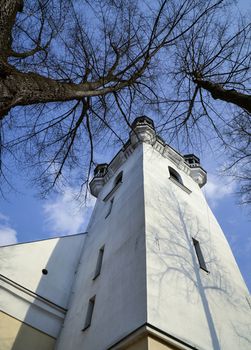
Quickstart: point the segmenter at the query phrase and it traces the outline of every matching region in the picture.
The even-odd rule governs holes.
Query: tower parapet
[[[90,190],[92,195],[96,197],[97,197],[100,191],[103,187],[105,182],[104,180],[104,176],[105,176],[107,172],[108,165],[107,163],[103,163],[96,166],[96,167],[94,170],[94,176],[90,183]]]
[[[199,158],[193,154],[188,154],[183,156],[185,161],[189,166],[191,168],[190,175],[196,183],[198,183],[199,186],[202,187],[206,184],[207,178],[207,174],[205,170],[201,167]]]
[[[199,158],[193,154],[182,155],[165,142],[156,132],[153,120],[146,116],[141,116],[136,118],[131,125],[131,129],[128,140],[124,146],[115,156],[109,164],[101,164],[96,167],[94,171],[94,176],[90,183],[90,188],[91,194],[97,197],[105,184],[116,171],[126,160],[133,152],[133,151],[139,144],[144,143],[150,144],[153,148],[159,152],[163,157],[171,160],[179,170],[183,171],[191,177],[200,187],[204,186],[207,180],[207,172],[201,167]]]
[[[142,116],[135,119],[131,126],[132,127],[132,131],[130,133],[130,140],[132,145],[135,146],[139,143],[144,142],[153,145],[156,141],[156,133],[154,125],[154,122],[149,117],[145,116]]]

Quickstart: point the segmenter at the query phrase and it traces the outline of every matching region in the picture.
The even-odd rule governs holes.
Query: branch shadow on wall
[[[158,314],[158,310],[161,309],[161,299],[166,299],[170,296],[170,286],[175,284],[174,292],[178,294],[183,294],[187,304],[201,304],[207,325],[211,346],[215,350],[219,350],[225,348],[223,344],[225,340],[222,336],[222,330],[226,327],[232,328],[231,332],[235,334],[245,349],[251,342],[250,329],[250,325],[244,320],[241,327],[240,321],[225,318],[227,324],[220,324],[220,313],[218,309],[230,311],[230,308],[236,312],[247,313],[248,311],[244,301],[245,296],[239,295],[232,280],[229,269],[217,253],[217,248],[212,237],[209,219],[204,222],[199,221],[200,216],[193,212],[193,210],[189,205],[189,199],[180,200],[183,198],[190,198],[186,194],[175,196],[176,190],[171,189],[176,185],[170,185],[168,191],[166,186],[162,188],[161,195],[155,193],[149,205],[156,216],[155,221],[151,219],[148,228],[148,248],[153,259],[157,259],[159,266],[158,272],[153,265],[149,277],[153,286],[157,284],[158,295],[155,295],[155,303],[154,312]],[[199,241],[201,245],[203,254],[205,258],[209,273],[200,269],[193,242],[193,238]],[[176,191],[181,191],[178,187]],[[187,321],[183,319],[184,324]]]

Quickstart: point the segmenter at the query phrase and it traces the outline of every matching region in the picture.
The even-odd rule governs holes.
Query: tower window
[[[115,179],[114,186],[115,187],[119,185],[121,183],[122,183],[123,174],[122,170],[117,176]]]
[[[104,246],[101,248],[100,248],[97,261],[96,268],[93,280],[95,280],[99,275],[101,271],[102,264],[104,251]]]
[[[199,241],[198,241],[194,238],[192,238],[196,253],[200,268],[207,272],[209,272],[206,266],[206,265],[201,249]]]
[[[183,183],[182,179],[180,175],[176,170],[171,167],[168,167],[169,172],[170,176],[169,179],[179,187],[187,193],[190,194],[191,192],[191,190],[186,187]]]
[[[170,176],[170,178],[174,180],[183,185],[183,182],[181,177],[177,171],[171,167],[168,167]]]
[[[248,296],[246,296],[246,299],[248,304],[251,310],[251,298]]]
[[[109,206],[108,211],[105,217],[105,219],[109,216],[112,210],[113,205],[114,201],[114,198],[112,198],[109,203]]]
[[[120,185],[122,183],[123,175],[123,171],[121,171],[117,176],[114,181],[114,185],[112,189],[106,196],[103,200],[106,201],[111,197]]]
[[[89,301],[86,317],[84,328],[82,329],[83,331],[87,329],[89,327],[90,327],[92,319],[94,309],[95,301],[95,297],[97,296],[93,296]]]

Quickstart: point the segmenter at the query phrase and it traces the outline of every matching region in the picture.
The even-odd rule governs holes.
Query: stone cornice
[[[145,323],[132,332],[116,342],[116,343],[110,346],[107,350],[125,350],[129,347],[136,344],[140,340],[147,337],[151,337],[158,341],[163,345],[164,344],[167,349],[184,350],[199,350],[194,344],[190,344],[185,341],[165,332],[153,325],[148,323]]]
[[[94,176],[90,183],[90,191],[96,198],[104,185],[130,156],[139,144],[145,143],[149,144],[165,158],[167,158],[179,169],[192,177],[195,182],[201,187],[206,183],[206,171],[200,166],[198,157],[191,155],[187,155],[192,157],[195,163],[191,164],[188,163],[185,157],[171,147],[158,135],[156,133],[153,122],[150,118],[144,116],[136,118],[132,125],[132,129],[129,135],[129,139],[120,151],[114,157],[109,164],[98,165],[100,171]],[[103,167],[103,173],[102,170],[102,165]]]

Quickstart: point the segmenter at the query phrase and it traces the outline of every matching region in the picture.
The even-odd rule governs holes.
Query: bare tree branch
[[[3,159],[14,159],[18,152],[19,167],[31,166],[34,178],[45,193],[62,182],[75,177],[82,184],[87,184],[97,152],[108,144],[124,143],[133,118],[139,114],[153,113],[157,128],[172,141],[189,146],[204,139],[216,137],[228,150],[234,169],[239,161],[247,169],[250,150],[249,134],[243,132],[243,124],[247,130],[251,111],[250,100],[250,34],[251,26],[242,18],[235,20],[225,13],[231,8],[231,0],[215,0],[211,1],[197,0],[123,1],[98,0],[77,2],[70,0],[23,0],[0,0],[0,106],[1,142],[0,165],[5,164]],[[228,111],[222,113],[224,103]],[[237,137],[246,140],[237,142]]]

